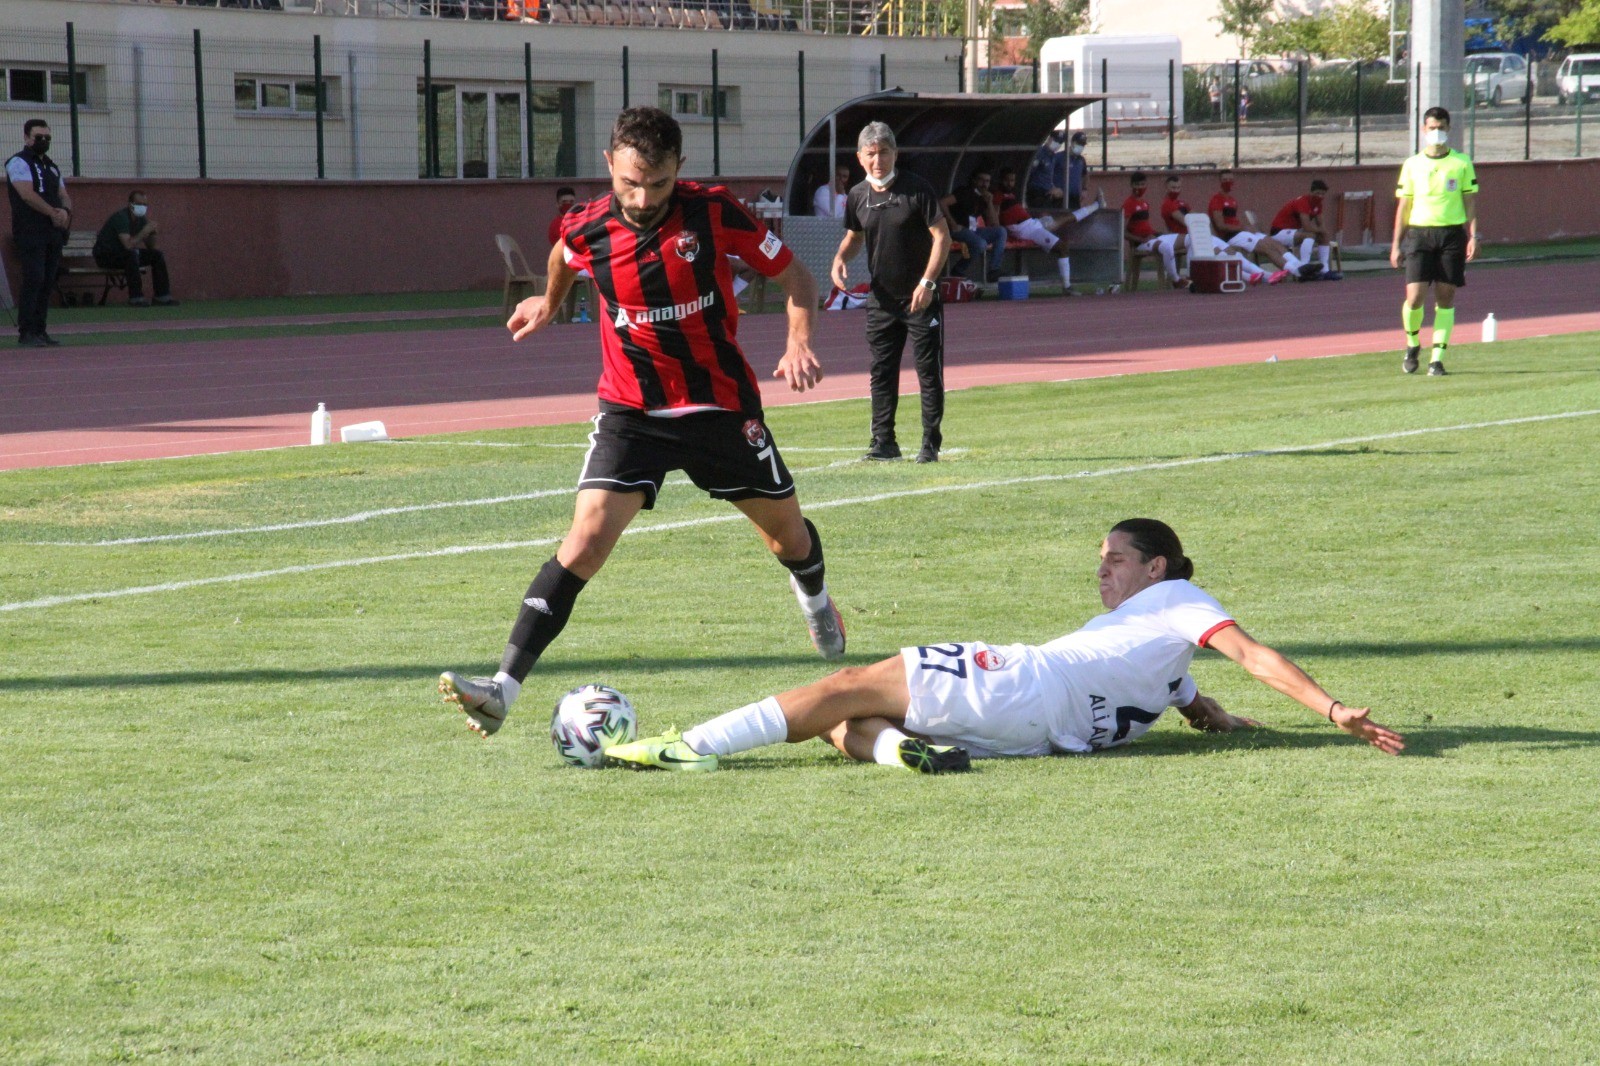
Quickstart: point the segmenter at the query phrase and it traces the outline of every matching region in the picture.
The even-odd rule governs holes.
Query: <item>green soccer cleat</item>
[[[657,768],[676,771],[712,771],[718,768],[717,755],[701,755],[680,739],[682,734],[674,730],[659,736],[639,739],[635,741],[606,748],[602,753],[608,762],[626,763],[641,768]]]
[[[899,756],[902,765],[911,770],[928,774],[969,771],[971,767],[970,754],[961,747],[932,745],[918,738],[909,738],[899,743]]]
[[[466,715],[469,729],[486,739],[500,728],[508,711],[500,685],[491,678],[467,678],[453,671],[446,671],[440,675],[438,690],[446,702],[456,705]]]

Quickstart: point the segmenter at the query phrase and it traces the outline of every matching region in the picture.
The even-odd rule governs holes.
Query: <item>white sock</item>
[[[1286,251],[1284,255],[1285,269],[1297,274],[1304,263],[1290,251]]]
[[[1070,287],[1071,283],[1071,278],[1070,259],[1066,257],[1062,257],[1057,260],[1059,270],[1064,288]]]
[[[823,610],[826,606],[829,596],[825,583],[819,593],[814,596],[807,594],[797,580],[792,580],[791,584],[798,601],[805,611],[813,613]]]
[[[1331,249],[1329,245],[1321,245],[1316,248],[1319,259],[1321,265],[1325,271],[1331,270],[1331,266],[1330,257]]]
[[[1097,201],[1073,211],[1072,215],[1075,221],[1081,222],[1099,210],[1099,205]]]
[[[1299,254],[1300,258],[1308,262],[1310,261],[1315,245],[1314,238],[1307,237],[1300,244]]]
[[[873,751],[873,761],[879,765],[904,766],[899,754],[899,745],[902,741],[910,739],[907,734],[891,726],[883,730],[875,739]]]
[[[768,697],[758,702],[723,714],[684,733],[681,739],[699,754],[725,756],[785,741],[788,736],[787,720],[776,697]]]
[[[502,670],[494,674],[494,679],[501,687],[503,703],[508,707],[518,698],[522,684]]]
[[[1238,256],[1241,266],[1241,271],[1244,277],[1248,279],[1265,273],[1261,268],[1242,256]]]

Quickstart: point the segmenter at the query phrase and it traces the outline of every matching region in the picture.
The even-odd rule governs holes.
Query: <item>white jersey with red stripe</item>
[[[1146,732],[1167,707],[1188,705],[1198,692],[1187,670],[1194,654],[1218,631],[1236,623],[1214,598],[1185,579],[1156,582],[1112,610],[1092,619],[1080,629],[1040,646],[1041,674],[1049,691],[1046,706],[1051,707],[1050,740],[1053,747],[1064,752],[1098,750],[1127,743]]]

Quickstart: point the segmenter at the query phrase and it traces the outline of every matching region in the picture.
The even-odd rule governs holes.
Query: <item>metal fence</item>
[[[891,75],[886,56],[870,51],[842,59],[795,49],[786,65],[739,53],[726,37],[706,37],[694,56],[650,54],[624,46],[537,52],[530,41],[508,39],[504,48],[447,48],[425,42],[414,48],[339,44],[310,31],[299,41],[189,36],[128,36],[70,31],[62,32],[0,30],[0,116],[43,117],[55,127],[55,158],[72,175],[124,178],[358,179],[592,177],[602,173],[597,138],[621,104],[658,104],[676,112],[684,125],[686,150],[695,173],[772,175],[785,172],[806,127],[846,99],[881,89]],[[314,19],[294,23],[309,31],[323,24]]]
[[[1013,68],[978,80],[979,92],[1049,91],[1109,93],[1107,105],[1083,109],[1068,121],[1090,135],[1090,161],[1108,169],[1199,168],[1223,166],[1315,166],[1399,162],[1418,150],[1409,133],[1418,70],[1404,71],[1397,82],[1384,62],[1331,64],[1242,62],[1202,65],[1116,63],[1109,61],[1084,72],[1040,71],[1036,65]],[[1564,92],[1554,77],[1558,63],[1533,63],[1530,76],[1512,81],[1465,65],[1451,74],[1462,78],[1465,107],[1452,116],[1464,150],[1479,162],[1579,157],[1600,154],[1600,102],[1594,94]]]

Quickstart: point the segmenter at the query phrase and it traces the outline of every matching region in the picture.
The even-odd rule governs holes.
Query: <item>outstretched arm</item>
[[[816,281],[799,259],[795,259],[774,278],[785,294],[788,329],[786,350],[773,376],[785,379],[793,391],[803,391],[823,380],[823,368],[810,346],[818,299]]]
[[[1404,747],[1402,736],[1369,719],[1369,708],[1348,708],[1331,696],[1304,671],[1279,652],[1254,640],[1241,627],[1231,626],[1212,635],[1209,645],[1237,663],[1258,680],[1295,700],[1314,712],[1326,717],[1341,730],[1389,754],[1398,754]]]

